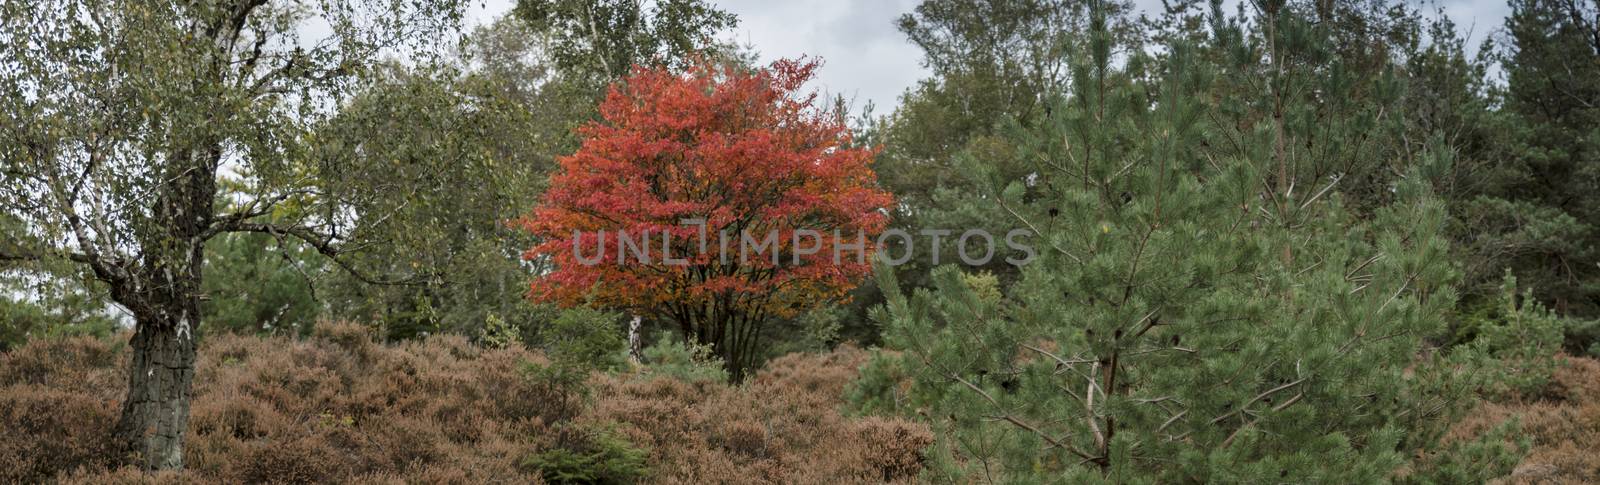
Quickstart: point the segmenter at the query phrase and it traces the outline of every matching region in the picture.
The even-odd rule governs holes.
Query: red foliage
[[[640,314],[666,316],[665,303],[691,308],[732,295],[748,295],[734,311],[758,315],[785,315],[833,297],[840,297],[870,270],[871,243],[886,224],[891,195],[877,188],[875,176],[869,166],[876,150],[852,146],[850,134],[838,113],[816,107],[816,94],[799,94],[818,66],[816,62],[781,60],[764,69],[751,70],[703,62],[683,72],[641,68],[611,90],[599,109],[603,119],[579,130],[586,140],[576,153],[558,160],[563,170],[553,177],[541,205],[520,223],[544,242],[526,254],[528,258],[550,257],[557,269],[534,282],[531,295],[538,300],[633,309]],[[740,236],[747,232],[756,242],[776,233],[779,258],[774,266],[771,252],[740,261]],[[624,263],[620,232],[636,242],[647,234],[650,264],[640,264],[630,251]],[[580,233],[584,262],[603,250],[599,264],[580,264],[574,245],[574,232]],[[864,251],[842,248],[835,265],[835,244],[854,245],[860,233],[867,239]],[[687,260],[677,265],[664,262],[666,239],[671,239],[671,257]],[[681,224],[682,219],[706,219],[706,228]],[[795,231],[815,230],[821,238],[802,233],[798,254]],[[724,231],[729,235],[726,254],[720,241]]]

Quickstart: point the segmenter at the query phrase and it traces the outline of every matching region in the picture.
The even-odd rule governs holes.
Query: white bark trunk
[[[632,364],[639,364],[642,359],[641,351],[642,351],[640,330],[642,317],[634,314],[629,325],[628,331],[629,359]]]

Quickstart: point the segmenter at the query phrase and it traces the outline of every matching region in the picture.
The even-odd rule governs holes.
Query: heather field
[[[197,367],[186,471],[152,475],[118,467],[107,433],[115,422],[128,352],[123,344],[91,338],[36,341],[0,356],[0,474],[0,482],[127,483],[526,483],[542,481],[537,461],[543,452],[562,446],[596,462],[577,462],[615,474],[591,477],[597,482],[647,481],[653,483],[874,483],[914,481],[933,436],[925,425],[894,418],[843,415],[841,395],[866,353],[850,347],[823,354],[797,354],[777,359],[741,387],[649,366],[590,376],[591,396],[580,403],[553,395],[522,369],[544,358],[519,346],[487,350],[450,335],[396,345],[375,344],[358,325],[330,325],[306,339],[217,336],[206,340],[209,351]],[[555,417],[570,415],[569,424],[552,424]]]
[[[332,324],[306,339],[220,335],[208,341],[213,352],[200,361],[188,451],[193,460],[185,471],[153,474],[120,467],[108,445],[128,353],[120,342],[86,337],[34,341],[0,357],[0,445],[0,483],[541,483],[536,456],[567,441],[615,467],[624,475],[595,477],[600,482],[637,480],[650,483],[914,483],[934,438],[927,425],[902,418],[849,415],[843,395],[867,353],[849,346],[828,353],[793,354],[775,360],[743,386],[730,386],[689,366],[649,365],[590,376],[593,396],[567,410],[522,369],[544,357],[519,346],[487,350],[450,335],[396,345],[375,344],[360,325]],[[1600,360],[1565,357],[1547,385],[1533,394],[1481,403],[1452,427],[1441,444],[1474,439],[1507,422],[1515,426],[1511,441],[1525,441],[1529,451],[1499,483],[1590,483],[1600,468]],[[560,413],[574,413],[573,426],[552,426],[547,420]],[[605,449],[607,438],[622,447]]]

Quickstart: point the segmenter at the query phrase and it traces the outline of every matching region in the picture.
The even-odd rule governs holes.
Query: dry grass
[[[148,474],[115,466],[107,445],[124,384],[127,353],[122,345],[84,337],[32,342],[0,357],[0,483],[177,483],[302,482],[401,483],[537,483],[540,475],[523,464],[526,458],[557,443],[549,397],[520,370],[524,362],[545,362],[541,355],[521,348],[483,349],[451,335],[398,345],[374,344],[360,326],[332,324],[305,340],[217,335],[206,339],[199,362],[187,448],[189,468],[181,473]],[[650,483],[872,483],[913,481],[934,438],[925,426],[900,419],[852,418],[840,414],[841,394],[867,355],[848,346],[826,355],[796,354],[775,360],[743,386],[678,379],[645,371],[592,375],[593,401],[578,413],[573,424],[609,430],[649,453]],[[1485,402],[1453,427],[1447,441],[1478,436],[1512,419],[1535,447],[1504,483],[1594,483],[1600,477],[1600,361],[1568,357],[1541,394],[1507,402]]]
[[[116,345],[88,338],[36,341],[0,357],[0,483],[198,483],[281,482],[454,483],[539,482],[538,472],[521,465],[526,457],[556,444],[546,399],[521,371],[522,362],[542,362],[544,357],[521,348],[483,349],[451,335],[394,346],[375,344],[359,326],[334,324],[303,340],[214,335],[204,342],[199,360],[187,448],[187,471],[153,475],[116,467],[105,446],[124,385],[125,352]],[[925,427],[900,420],[844,417],[839,412],[841,392],[865,357],[859,350],[844,349],[825,355],[793,355],[777,360],[743,387],[687,382],[641,372],[592,376],[595,400],[575,418],[575,423],[609,428],[649,452],[650,481],[660,483],[862,483],[908,480],[920,470],[923,450],[933,439]]]
[[[934,438],[925,426],[896,419],[848,419],[838,413],[844,389],[866,358],[866,353],[849,347],[824,355],[795,354],[775,360],[743,387],[734,388],[713,384],[691,384],[665,377],[641,378],[609,375],[598,383],[605,398],[582,418],[623,424],[621,430],[636,443],[647,444],[652,451],[652,463],[658,483],[877,483],[911,481],[921,469],[923,451]]]
[[[1452,428],[1449,439],[1477,436],[1515,418],[1519,436],[1531,439],[1533,447],[1531,451],[1502,482],[1512,484],[1579,484],[1600,482],[1600,361],[1587,358],[1568,357],[1555,373],[1548,387],[1538,395],[1504,402],[1484,402]]]

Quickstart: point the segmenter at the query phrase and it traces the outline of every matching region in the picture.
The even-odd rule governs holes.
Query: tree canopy
[[[877,188],[870,164],[874,150],[850,146],[850,135],[840,115],[816,107],[816,95],[801,91],[818,66],[816,62],[784,60],[754,71],[724,64],[701,63],[684,72],[641,68],[612,89],[600,108],[603,120],[583,127],[584,144],[575,154],[559,159],[563,171],[555,174],[541,204],[521,224],[542,241],[528,256],[551,258],[556,268],[535,281],[532,295],[539,300],[617,308],[675,322],[685,334],[715,347],[736,379],[751,362],[766,318],[787,316],[841,296],[869,271],[870,244],[885,225],[891,196]],[[854,253],[838,254],[841,245],[853,245]]]

